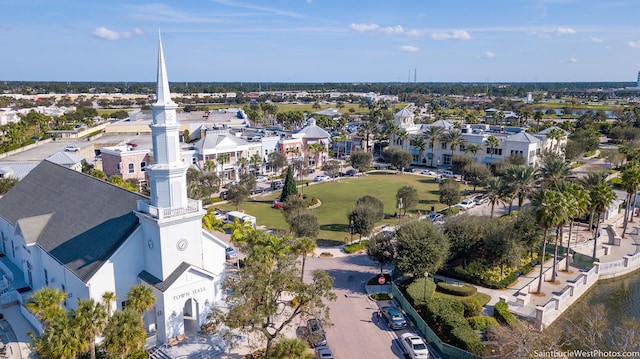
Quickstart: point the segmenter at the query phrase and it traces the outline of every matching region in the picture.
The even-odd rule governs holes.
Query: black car
[[[314,347],[322,346],[326,346],[327,342],[325,332],[323,328],[319,319],[313,318],[307,321],[308,336],[308,340],[310,344]]]
[[[353,176],[357,175],[358,171],[357,169],[350,169],[346,171],[346,175],[349,176]]]

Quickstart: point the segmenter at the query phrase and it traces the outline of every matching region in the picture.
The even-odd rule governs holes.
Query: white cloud
[[[436,40],[467,40],[471,39],[471,35],[466,31],[462,30],[454,30],[450,32],[436,32],[432,33],[431,38],[431,39]]]
[[[489,51],[485,51],[482,55],[481,57],[489,59],[491,59],[495,57],[495,54],[494,53]]]
[[[131,32],[118,32],[110,30],[105,27],[97,27],[91,34],[96,37],[99,38],[112,41],[124,39],[129,39],[133,36]],[[141,34],[141,30],[137,29],[133,31],[137,34]]]
[[[404,45],[400,47],[400,51],[408,53],[412,53],[420,51],[419,50],[419,48],[411,45]]]
[[[133,31],[134,34],[139,35],[143,35],[145,34],[144,31],[138,28],[134,28]]]
[[[399,25],[391,27],[385,27],[380,29],[379,31],[383,34],[387,35],[400,34],[404,32],[404,29]]]
[[[355,31],[359,32],[363,32],[374,31],[378,29],[379,29],[379,25],[371,23],[372,24],[359,24],[353,23],[349,25],[349,28]]]
[[[559,61],[562,63],[576,63],[578,62],[577,58],[573,57],[568,58],[570,59]]]
[[[603,40],[599,38],[595,37],[591,37],[589,40],[592,42],[597,43],[603,42]]]
[[[571,28],[559,27],[556,29],[556,33],[558,36],[563,35],[576,34],[576,31],[573,29]]]
[[[628,46],[632,48],[640,48],[640,40],[638,41],[628,41]]]
[[[413,29],[412,30],[408,30],[404,33],[408,36],[411,37],[416,37],[421,36],[425,33],[424,32],[419,30]]]

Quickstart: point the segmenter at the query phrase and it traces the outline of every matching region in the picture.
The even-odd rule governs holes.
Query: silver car
[[[315,358],[318,359],[334,359],[333,353],[332,353],[331,349],[327,346],[320,346],[315,348]]]

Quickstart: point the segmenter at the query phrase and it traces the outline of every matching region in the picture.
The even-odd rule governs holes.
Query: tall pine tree
[[[280,199],[280,202],[284,203],[292,196],[297,196],[298,193],[295,180],[293,175],[292,166],[288,166],[287,173],[283,188]]]

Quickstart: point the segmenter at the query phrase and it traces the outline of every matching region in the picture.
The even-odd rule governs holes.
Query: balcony
[[[188,199],[188,205],[181,207],[167,207],[163,208],[150,205],[149,200],[137,200],[137,211],[148,214],[153,217],[160,219],[183,215],[198,212],[202,210],[202,203],[200,200],[196,200]]]

